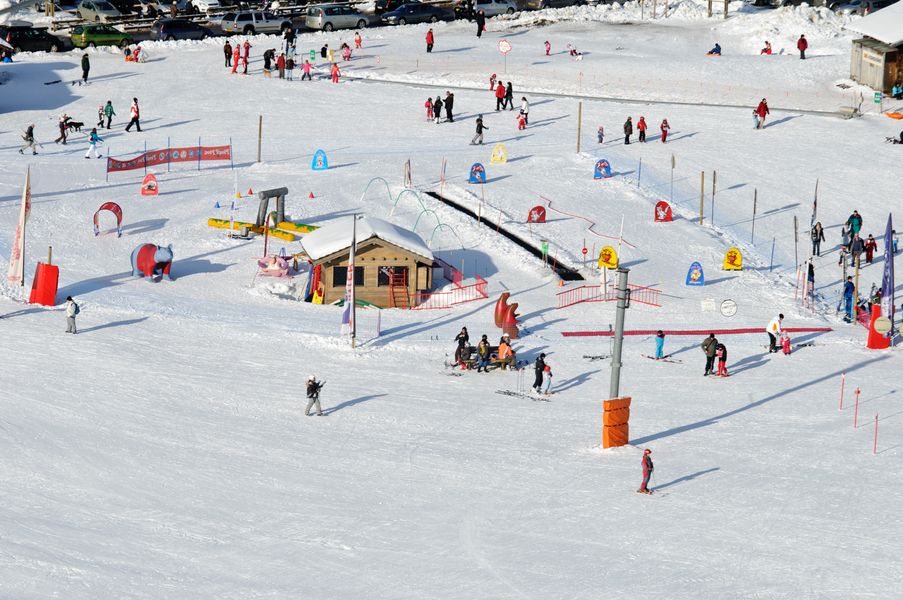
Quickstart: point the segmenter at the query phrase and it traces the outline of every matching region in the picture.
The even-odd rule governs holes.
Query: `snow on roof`
[[[419,235],[412,231],[404,229],[384,220],[370,217],[362,217],[357,220],[356,237],[358,245],[371,238],[376,238],[411,252],[431,262],[433,258],[432,252]],[[342,217],[304,236],[301,241],[301,245],[312,260],[317,260],[350,247],[352,235],[352,217]]]
[[[882,9],[878,10],[847,26],[848,29],[878,40],[888,45],[895,46],[903,42],[903,2],[898,2]]]

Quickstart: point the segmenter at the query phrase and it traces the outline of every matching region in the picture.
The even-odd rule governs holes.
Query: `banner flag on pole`
[[[889,214],[884,239],[885,246],[884,261],[884,269],[882,285],[881,314],[894,322],[894,307],[895,303],[894,288],[894,261],[893,236],[892,214]]]
[[[26,177],[22,195],[21,207],[14,240],[12,246],[7,280],[10,284],[24,286],[25,230],[26,223],[30,214],[31,206],[30,175],[30,166],[26,173]]]
[[[342,318],[342,324],[348,326],[354,337],[355,297],[354,274],[354,269],[356,238],[356,214],[352,219],[352,234],[346,280],[345,301],[345,307]]]

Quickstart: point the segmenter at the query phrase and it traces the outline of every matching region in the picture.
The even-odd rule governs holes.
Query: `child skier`
[[[339,77],[341,73],[337,64],[338,63],[333,63],[331,69],[331,79],[333,83],[339,83]]]
[[[80,312],[80,306],[75,302],[71,296],[67,296],[65,306],[65,310],[67,321],[67,326],[66,333],[77,334],[76,321],[76,317]]]
[[[241,48],[237,42],[233,50],[232,59],[232,65],[231,74],[236,74],[239,66],[241,54]]]
[[[358,49],[362,48],[362,38],[359,32],[355,32],[354,40],[355,44],[355,48]]]
[[[423,105],[426,109],[426,115],[428,122],[434,119],[433,113],[433,107],[432,98],[428,97]]]
[[[320,391],[325,382],[319,383],[316,379],[314,375],[310,375],[307,382],[306,393],[308,399],[308,403],[305,412],[305,416],[311,416],[310,412],[313,407],[316,407],[318,416],[323,416],[319,396]]]
[[[436,125],[440,123],[441,115],[443,106],[443,102],[440,96],[438,94],[433,104],[433,114]]]
[[[246,40],[242,45],[243,49],[242,63],[243,67],[243,74],[247,76],[247,69],[248,71],[250,49],[251,47],[250,43]]]
[[[727,350],[724,344],[719,342],[716,346],[716,356],[718,359],[717,376],[728,377],[728,372],[726,368],[727,354]]]
[[[525,130],[526,126],[526,116],[522,112],[517,115],[518,130]]]
[[[656,344],[655,355],[655,359],[659,360],[664,358],[663,349],[665,335],[662,330],[657,330],[655,342]]]
[[[305,59],[304,63],[301,68],[302,74],[301,80],[304,81],[305,79],[312,80],[311,75],[312,66],[309,61],[310,60]]]
[[[494,92],[497,79],[497,75],[493,73],[490,77],[489,80],[490,85],[489,90]]]
[[[480,114],[476,120],[476,132],[473,138],[472,137],[471,145],[477,145],[475,144],[483,145],[483,131],[488,129],[488,127],[484,126],[482,116]]]
[[[112,117],[116,115],[112,105],[112,101],[108,100],[104,108],[104,113],[106,120],[106,129],[110,129],[111,125]]]
[[[545,386],[543,394],[550,396],[551,392],[550,390],[552,382],[552,372],[551,367],[547,362],[544,367],[544,374],[546,378]]]
[[[286,79],[292,82],[293,78],[293,71],[295,66],[295,62],[292,54],[292,55],[288,56],[286,62]]]
[[[666,143],[667,137],[670,130],[670,126],[667,119],[663,119],[663,120],[660,126],[661,132],[661,137],[662,143]]]
[[[86,153],[84,158],[88,159],[93,152],[96,158],[100,158],[103,156],[99,154],[98,155],[96,145],[104,140],[98,136],[96,128],[92,128],[92,130],[89,135],[89,147]]]
[[[351,47],[344,43],[342,45],[342,56],[344,61],[351,61],[352,52]]]
[[[96,125],[98,127],[102,127],[103,125],[105,115],[104,112],[104,106],[99,104],[97,114],[98,118],[98,121]]]
[[[651,494],[654,492],[648,488],[649,481],[654,471],[654,466],[651,457],[651,449],[646,448],[644,451],[642,460],[643,474],[643,480],[638,492],[639,493]]]
[[[639,143],[645,143],[646,139],[646,133],[647,125],[644,116],[641,116],[637,124],[637,128],[639,133]]]
[[[599,145],[604,143],[604,127],[600,125],[597,131],[597,137]]]
[[[551,45],[549,41],[545,41],[544,44],[545,51],[545,55],[548,56],[550,55]]]
[[[783,332],[781,336],[781,343],[783,354],[787,355],[791,355],[791,340],[789,336],[786,332]]]

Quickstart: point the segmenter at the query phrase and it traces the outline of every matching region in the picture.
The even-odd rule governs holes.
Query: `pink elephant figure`
[[[173,259],[172,246],[162,247],[152,244],[144,244],[139,246],[132,252],[131,259],[132,272],[133,276],[151,279],[158,275],[167,280],[172,281],[170,273]]]

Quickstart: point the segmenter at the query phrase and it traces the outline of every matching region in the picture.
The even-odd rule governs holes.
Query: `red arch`
[[[116,216],[117,222],[117,235],[121,237],[121,225],[123,216],[121,207],[117,204],[113,202],[106,202],[100,206],[98,210],[94,214],[93,219],[95,236],[99,235],[100,229],[99,231],[98,217],[100,212],[106,210],[111,212]]]

